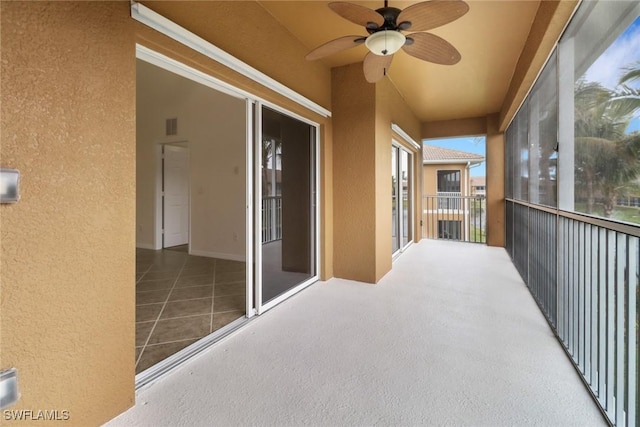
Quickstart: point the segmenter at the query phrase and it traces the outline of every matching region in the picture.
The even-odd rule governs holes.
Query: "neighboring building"
[[[423,144],[423,203],[424,223],[423,237],[432,238],[443,238],[455,240],[467,240],[471,231],[471,227],[469,223],[471,206],[467,196],[473,195],[471,183],[470,169],[478,166],[486,159],[482,156],[472,153]]]
[[[486,196],[486,177],[483,176],[479,177],[470,177],[471,195],[474,196]]]
[[[466,196],[471,195],[470,169],[480,165],[485,159],[482,155],[424,144],[423,145],[423,194],[427,195],[450,194],[448,195]]]

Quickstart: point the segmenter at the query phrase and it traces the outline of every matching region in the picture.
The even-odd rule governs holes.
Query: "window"
[[[543,70],[529,97],[528,109],[529,117],[529,201],[533,203],[555,207],[557,203],[557,187],[556,182],[557,156],[558,100],[557,87],[556,57],[554,53]]]
[[[511,153],[513,165],[512,187],[513,197],[520,200],[528,201],[528,178],[529,174],[528,167],[528,158],[529,154],[528,145],[528,103],[525,103],[516,116],[512,124],[513,128],[513,140],[509,144],[513,144]]]
[[[528,96],[506,131],[506,146],[505,190],[508,198],[626,222],[640,223],[640,210],[633,203],[640,195],[640,4],[636,2],[586,2],[577,13]]]
[[[460,177],[461,175],[459,170],[444,170],[440,171],[437,171],[437,192],[451,192],[460,193],[461,191]]]
[[[603,5],[593,5],[585,10],[589,12],[583,24],[577,27],[571,39],[574,43],[573,56],[574,62],[573,85],[574,120],[574,209],[579,212],[636,223],[640,223],[640,213],[637,209],[622,206],[619,200],[639,196],[638,180],[640,176],[640,135],[637,131],[640,127],[640,81],[637,77],[640,70],[640,19],[638,15],[638,6],[636,2],[607,7],[608,14],[601,13]]]
[[[412,162],[412,154],[395,143],[392,146],[392,165],[391,163],[392,174],[392,255],[404,250],[411,241],[412,218],[411,214],[413,201],[411,196],[412,192],[411,188],[412,172],[411,168]]]

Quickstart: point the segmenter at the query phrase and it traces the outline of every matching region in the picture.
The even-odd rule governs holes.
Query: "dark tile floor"
[[[136,373],[141,372],[203,337],[245,315],[246,283],[244,262],[240,262],[188,255],[184,246],[157,251],[145,249],[136,249]]]

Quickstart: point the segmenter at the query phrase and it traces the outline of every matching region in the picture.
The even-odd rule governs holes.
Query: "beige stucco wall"
[[[333,169],[336,185],[333,192],[334,214],[334,272],[336,277],[375,283],[376,277],[376,171],[375,86],[368,83],[363,78],[361,65],[356,64],[333,69],[333,96],[332,101],[334,141],[333,152]]]
[[[17,204],[0,206],[0,320],[0,368],[17,367],[21,398],[11,409],[68,411],[69,421],[15,423],[2,418],[1,424],[87,426],[101,424],[127,408],[134,402],[134,341],[135,101],[135,59],[133,30],[126,2],[1,2],[1,122],[0,165],[22,171],[21,199]]]
[[[390,267],[390,136],[385,133],[393,120],[416,138],[477,134],[484,125],[477,119],[464,119],[437,133],[438,125],[426,124],[421,129],[386,81],[374,86],[363,82],[361,64],[334,70],[333,75],[322,63],[303,61],[307,49],[255,2],[195,2],[186,7],[182,2],[162,2],[146,4],[268,75],[333,111],[334,122],[318,115],[130,19],[129,2],[27,2],[0,2],[2,55],[0,107],[1,119],[0,164],[22,170],[22,199],[17,205],[0,205],[0,368],[18,367],[22,397],[15,409],[68,410],[71,418],[64,425],[98,425],[132,405],[134,397],[135,95],[135,41],[318,122],[321,127],[322,277],[341,276],[375,283]],[[503,129],[525,92],[530,75],[538,72],[545,50],[535,50],[534,60],[522,59],[498,122]],[[531,43],[545,47],[564,24],[555,11],[541,37],[532,33]],[[553,8],[568,16],[577,2],[570,1]],[[393,105],[390,112],[375,111]]]
[[[505,172],[505,140],[504,133],[499,131],[499,118],[498,114],[494,114],[487,117],[486,155],[487,161],[486,189],[487,203],[487,245],[492,246],[505,247]]]
[[[334,116],[334,179],[338,184],[334,189],[334,270],[336,276],[376,284],[391,268],[392,255],[391,226],[391,147],[393,136],[390,124],[396,123],[415,140],[419,140],[420,123],[388,79],[384,79],[373,85],[365,81],[362,70],[362,64],[353,64],[333,69],[332,104]],[[412,217],[419,223],[420,200],[416,197]],[[414,156],[414,167],[418,171],[416,159],[421,158],[421,153],[415,151]],[[414,240],[419,239],[419,227],[415,228]],[[420,180],[415,180],[414,190],[420,188]]]
[[[437,172],[443,170],[455,170],[460,171],[461,185],[461,192],[462,196],[466,196],[470,194],[469,171],[466,166],[466,164],[427,164],[423,166],[423,186],[425,195],[437,195]]]
[[[391,227],[392,221],[391,184],[391,147],[394,136],[390,125],[397,124],[415,141],[420,141],[420,122],[408,106],[395,87],[390,79],[384,78],[375,84],[376,94],[376,232],[376,282],[391,270],[392,256],[392,244]],[[412,218],[419,224],[418,213],[420,209],[420,199],[415,197],[415,191]],[[416,166],[416,160],[422,157],[422,153],[404,144],[412,153],[414,171]],[[419,241],[419,227],[414,227],[413,241]],[[419,175],[414,175],[413,188],[420,187],[420,180],[416,179]]]
[[[22,170],[22,199],[17,205],[0,205],[0,280],[2,296],[0,304],[0,368],[15,366],[19,370],[22,398],[12,409],[68,410],[71,419],[63,425],[98,425],[130,407],[134,399],[134,370],[135,160],[135,46],[137,42],[229,82],[321,124],[322,249],[322,278],[332,277],[332,230],[331,122],[155,32],[130,18],[129,3],[86,2],[32,3],[2,2],[2,83],[1,106],[2,118],[1,165]],[[277,80],[330,108],[330,71],[319,63],[308,63],[303,59],[306,49],[254,3],[243,3],[230,10],[225,26],[243,19],[245,42],[232,37],[232,46],[222,46],[262,71],[278,70]],[[234,31],[210,25],[210,17],[200,17],[197,10],[189,19],[220,30],[214,34],[218,41]],[[264,44],[274,42],[283,48],[278,57],[267,53]],[[265,25],[269,27],[270,39],[260,37]]]
[[[253,1],[215,1],[189,2],[188,7],[181,1],[159,1],[153,2],[143,1],[142,3],[174,22],[186,28],[230,54],[323,106],[329,109],[331,100],[330,86],[331,82],[330,70],[320,62],[303,60],[310,49],[295,38],[259,4]],[[273,50],[277,46],[277,55]]]
[[[486,117],[476,117],[474,118],[463,118],[454,120],[450,120],[427,122],[422,123],[421,128],[421,137],[424,139],[432,139],[453,137],[470,136],[482,135],[486,134]]]

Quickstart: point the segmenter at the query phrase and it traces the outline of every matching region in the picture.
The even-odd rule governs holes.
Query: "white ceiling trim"
[[[391,127],[393,132],[394,132],[398,135],[408,143],[413,146],[416,150],[420,150],[421,146],[399,126],[397,124],[393,123],[392,123]]]
[[[190,48],[274,91],[324,117],[331,117],[330,111],[247,64],[205,40],[150,9],[139,3],[132,1],[131,6],[131,17]]]

